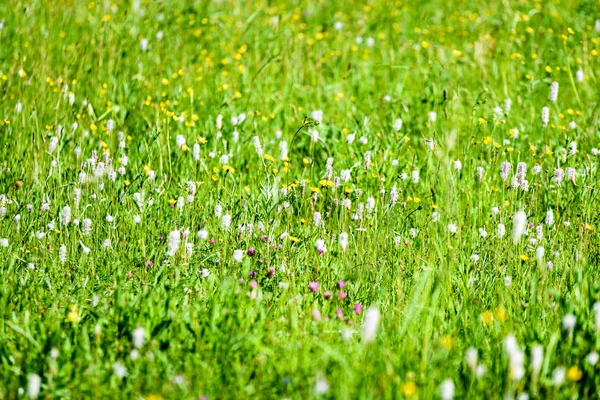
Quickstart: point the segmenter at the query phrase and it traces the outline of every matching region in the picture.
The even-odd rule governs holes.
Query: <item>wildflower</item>
[[[600,357],[598,353],[594,351],[593,351],[586,356],[586,361],[589,365],[594,366],[598,361]]]
[[[58,253],[59,261],[62,263],[60,264],[65,264],[67,257],[67,249],[65,245],[64,244],[60,246],[59,251],[59,255]]]
[[[565,376],[565,369],[562,367],[558,367],[553,371],[552,378],[553,384],[556,386],[560,386],[564,382]]]
[[[468,367],[474,372],[477,366],[478,357],[478,353],[477,349],[473,347],[469,347],[466,352],[465,357],[465,361]]]
[[[27,389],[27,396],[32,399],[34,399],[38,397],[40,392],[41,381],[41,377],[39,375],[35,374],[29,374],[28,376]]]
[[[519,241],[521,237],[526,231],[527,220],[527,216],[523,210],[517,212],[513,218],[513,239],[515,242]]]
[[[139,349],[143,346],[145,338],[145,332],[144,328],[140,327],[137,327],[132,333],[132,342],[134,347],[138,349]]]
[[[363,339],[366,343],[374,341],[376,337],[378,325],[379,325],[380,313],[378,309],[375,306],[371,306],[367,311],[365,317],[363,328]]]
[[[113,365],[113,373],[119,378],[123,378],[128,375],[127,369],[124,365],[117,361]]]
[[[416,184],[417,183],[419,182],[419,171],[417,170],[413,170],[411,176],[412,182]]]
[[[533,374],[536,378],[538,376],[541,370],[543,361],[543,356],[544,350],[543,346],[538,344],[533,347],[531,353],[531,366]]]
[[[581,370],[576,366],[572,366],[567,370],[566,374],[566,378],[571,381],[575,382],[580,380],[582,378],[583,374]]]
[[[564,178],[564,171],[560,168],[559,168],[555,170],[554,177],[554,182],[559,186],[561,185]]]
[[[572,314],[568,314],[563,317],[562,324],[563,329],[569,333],[573,330],[576,324],[576,317]]]
[[[318,239],[315,245],[318,253],[321,254],[325,253],[327,250],[325,243],[325,241],[321,239]]]
[[[455,387],[453,381],[450,379],[445,379],[441,384],[439,389],[442,400],[452,400],[454,396],[455,392]]]
[[[508,177],[511,168],[511,164],[507,161],[503,161],[501,165],[501,177],[503,181],[506,181]]]
[[[318,282],[311,282],[308,284],[308,288],[313,292],[317,292],[319,288],[319,286]]]
[[[244,251],[240,249],[236,249],[238,250],[234,250],[233,254],[233,258],[236,262],[241,263],[243,260],[244,255]]]
[[[320,377],[317,377],[314,390],[317,395],[321,395],[326,394],[329,390],[329,385],[327,381],[324,378],[319,376]]]
[[[600,302],[596,302],[593,307],[594,314],[595,318],[595,327],[596,331],[600,331]]]
[[[552,103],[556,102],[558,96],[559,86],[558,82],[555,81],[554,83],[553,81],[550,88],[549,99]]]
[[[402,129],[403,123],[402,119],[398,118],[397,118],[394,123],[394,129],[397,133],[398,132]]]
[[[91,219],[87,218],[82,221],[82,231],[83,235],[90,235],[91,231],[91,227],[92,223]]]
[[[543,107],[542,109],[541,118],[542,126],[545,127],[548,125],[549,121],[549,108],[547,107]]]
[[[344,232],[341,232],[339,236],[339,241],[340,247],[342,251],[345,251],[348,245],[348,233]]]
[[[448,225],[448,229],[451,234],[455,234],[457,232],[457,228],[456,224],[452,223]]]
[[[181,237],[179,230],[174,230],[170,232],[168,240],[168,248],[169,246],[168,255],[171,257],[175,255],[179,246]]]

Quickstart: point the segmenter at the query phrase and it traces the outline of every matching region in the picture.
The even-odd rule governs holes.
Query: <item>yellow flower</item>
[[[265,159],[272,162],[276,161],[276,159],[272,156],[268,154],[264,154],[264,159]]]
[[[77,305],[73,305],[70,307],[70,311],[68,314],[67,319],[69,322],[76,323],[80,321],[80,317],[78,312],[78,308]]]
[[[457,50],[455,50],[454,49],[453,54],[456,57],[460,57],[462,56],[462,52]]]
[[[332,180],[328,180],[322,179],[324,180],[320,180],[319,183],[322,187],[333,187],[334,184]]]
[[[311,192],[315,193],[319,193],[320,191],[321,190],[317,187],[310,187]]]
[[[449,350],[453,347],[454,339],[449,335],[443,335],[440,339],[440,344],[444,349]]]
[[[520,259],[523,261],[528,261],[529,259],[530,258],[526,255],[520,255]]]
[[[506,308],[502,306],[498,306],[494,311],[494,318],[501,322],[505,321],[507,318],[507,313],[508,315]]]
[[[403,383],[401,387],[401,390],[404,396],[408,397],[412,397],[416,392],[417,390],[417,386],[414,382],[411,381]]]
[[[353,190],[352,188],[345,188],[345,193],[350,194],[354,191]]]
[[[224,165],[226,166],[223,166],[223,170],[232,174],[235,172],[235,169],[232,167],[228,165]]]
[[[479,118],[479,121],[480,125],[484,125],[487,124],[487,120],[486,120],[483,118]]]
[[[294,243],[299,243],[300,241],[300,239],[296,237],[292,236],[288,236],[288,240],[292,241]]]
[[[177,200],[173,199],[171,199],[167,202],[171,205],[173,205],[177,203]]]
[[[489,325],[493,322],[494,318],[494,317],[493,313],[489,311],[486,311],[482,313],[480,318],[485,325]]]
[[[429,43],[425,42],[427,41],[422,41],[422,43],[421,44],[424,49],[428,49],[430,47]]]
[[[489,136],[485,138],[483,142],[485,145],[489,145],[492,141],[493,140],[491,136]]]
[[[566,376],[568,380],[573,381],[575,382],[580,380],[581,379],[583,374],[581,370],[576,366],[571,366],[567,371],[567,372]]]

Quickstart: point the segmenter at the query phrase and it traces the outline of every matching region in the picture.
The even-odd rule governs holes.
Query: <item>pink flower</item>
[[[359,303],[358,303],[354,306],[354,310],[356,314],[360,314],[362,310],[362,305]]]
[[[324,297],[327,299],[330,299],[332,297],[332,293],[331,291],[327,291],[324,293]]]
[[[310,282],[308,286],[311,291],[316,292],[318,291],[319,287],[318,282]]]
[[[339,319],[343,319],[343,310],[340,308],[339,307],[336,311],[336,317]]]
[[[258,286],[257,282],[253,280],[253,281],[250,282],[250,286],[253,290],[254,289]]]
[[[313,316],[315,320],[320,320],[321,318],[321,312],[317,310],[316,309],[313,313]]]
[[[340,291],[339,294],[340,299],[345,300],[347,297],[347,293],[343,291]]]
[[[254,256],[255,252],[255,248],[254,247],[250,247],[247,251],[247,254],[250,256]]]
[[[340,289],[346,286],[346,282],[342,280],[338,281],[337,285],[339,289]]]

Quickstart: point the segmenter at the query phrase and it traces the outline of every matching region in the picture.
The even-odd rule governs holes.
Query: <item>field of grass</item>
[[[596,1],[294,1],[8,0],[0,2],[0,289],[0,398],[261,399],[497,398],[512,399],[594,398],[599,387],[600,315],[600,4]]]

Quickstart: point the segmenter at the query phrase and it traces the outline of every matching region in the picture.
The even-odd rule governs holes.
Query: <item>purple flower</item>
[[[267,237],[266,235],[262,235],[261,238],[262,241],[265,242],[267,241]]]
[[[209,242],[210,244],[214,244],[215,243],[215,239],[213,238],[211,238]]]
[[[316,292],[318,291],[319,287],[318,282],[310,282],[308,286],[311,291]]]
[[[255,252],[255,248],[254,247],[250,247],[247,251],[247,254],[250,256],[254,256]]]
[[[253,290],[254,289],[258,286],[257,282],[253,280],[253,281],[250,282],[250,286]]]
[[[270,269],[269,267],[268,273],[268,277],[273,277],[275,274],[275,268],[271,267]]]
[[[256,277],[256,273],[255,271],[251,271],[249,274],[250,279],[251,278],[255,278]]]
[[[145,262],[145,265],[149,267],[152,267],[153,265],[153,261],[151,260],[149,260]]]
[[[354,310],[356,314],[360,314],[362,310],[362,305],[359,303],[358,303],[354,306]]]

